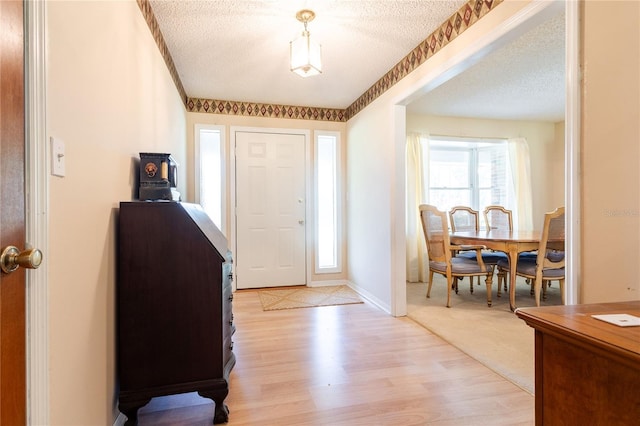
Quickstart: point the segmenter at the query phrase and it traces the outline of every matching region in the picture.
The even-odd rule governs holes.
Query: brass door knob
[[[8,273],[15,271],[19,266],[30,269],[35,269],[39,267],[42,261],[43,256],[41,251],[35,248],[26,250],[21,252],[14,246],[7,246],[2,252],[0,256],[0,268],[3,272]]]

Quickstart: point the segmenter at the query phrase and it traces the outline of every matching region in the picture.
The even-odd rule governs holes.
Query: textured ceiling
[[[468,0],[248,0],[244,1],[232,0],[200,1],[150,0],[152,8],[187,95],[198,98],[345,109],[432,32],[465,4]],[[547,82],[554,79],[549,61],[543,59],[518,66],[520,60],[528,55],[528,48],[539,45],[535,36],[543,36],[550,29],[556,32],[546,38],[556,38],[557,24],[531,35],[529,39],[505,53],[508,69],[498,54],[486,64],[479,64],[471,77],[458,76],[456,85],[444,85],[427,94],[423,100],[408,108],[412,112],[425,111],[432,114],[478,116],[475,106],[500,105],[513,116],[518,110],[502,101],[508,98],[516,102],[522,91],[549,100],[550,96],[541,92],[542,88],[555,89],[558,84],[549,84],[531,76],[540,65],[548,66],[544,74]],[[319,76],[303,78],[289,71],[289,42],[301,33],[303,26],[295,17],[296,11],[307,7],[315,11],[317,17],[307,26],[312,36],[322,44],[323,73]],[[549,116],[550,102],[537,106],[537,101],[530,100],[525,104],[528,110],[536,106]],[[548,52],[548,47],[540,46],[537,58]],[[504,79],[510,87],[496,84]],[[515,71],[528,71],[519,78]],[[501,111],[493,110],[492,115],[500,115]],[[552,44],[564,43],[564,37]]]
[[[345,109],[468,0],[413,1],[409,0],[324,0],[310,1],[288,0],[252,0],[180,1],[152,0],[151,5],[186,92],[190,97]],[[303,26],[295,17],[297,10],[310,7],[317,16],[308,26],[310,33],[322,46],[323,73],[319,76],[303,78],[289,71],[289,42],[300,35]]]
[[[408,106],[408,112],[437,115],[505,119],[533,120],[557,122],[564,120],[565,96],[565,13],[560,13],[527,32],[511,43],[492,53],[464,72],[442,84]]]

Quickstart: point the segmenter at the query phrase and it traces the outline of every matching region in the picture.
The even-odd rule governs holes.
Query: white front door
[[[301,285],[306,285],[305,198],[305,135],[299,134],[247,132],[235,132],[236,154],[236,251],[235,255],[236,283],[238,289]]]

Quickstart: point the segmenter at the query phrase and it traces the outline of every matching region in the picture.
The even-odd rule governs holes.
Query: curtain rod
[[[427,134],[428,137],[445,138],[454,141],[467,141],[465,142],[476,140],[483,140],[500,141],[512,139],[508,137],[486,137],[460,136],[456,136],[436,134]]]

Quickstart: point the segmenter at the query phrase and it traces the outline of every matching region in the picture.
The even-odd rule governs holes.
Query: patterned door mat
[[[277,289],[261,290],[258,292],[264,311],[335,305],[354,304],[363,303],[358,294],[349,287],[345,285],[339,286],[315,287],[299,287],[287,289]]]

